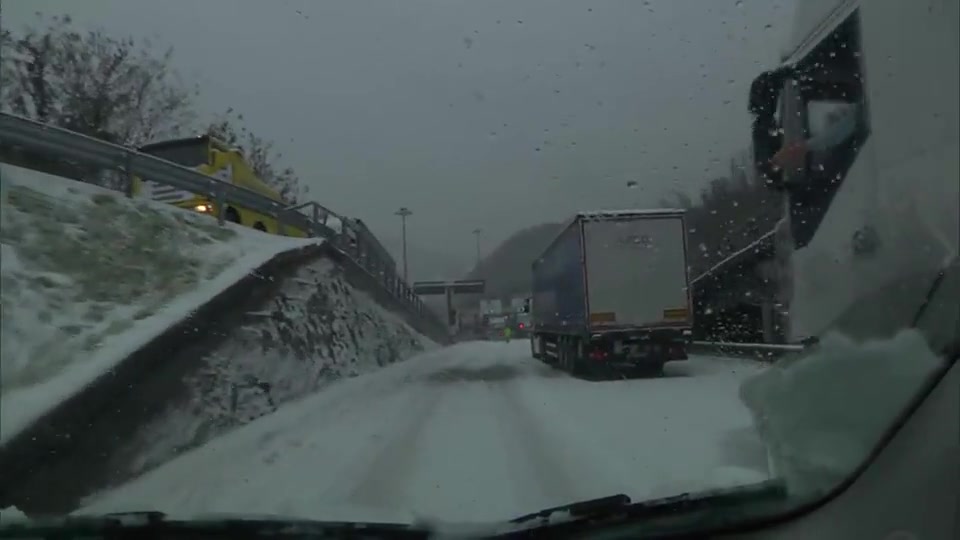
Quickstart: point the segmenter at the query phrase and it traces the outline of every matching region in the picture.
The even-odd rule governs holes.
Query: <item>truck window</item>
[[[805,140],[809,148],[804,165],[801,170],[785,171],[786,181],[794,186],[791,204],[791,227],[796,247],[803,247],[810,242],[833,198],[855,160],[859,151],[869,134],[868,118],[861,64],[859,17],[859,10],[852,14],[805,57],[796,64],[797,77],[785,83],[791,87],[783,96],[792,96],[796,121],[784,125],[787,141]]]
[[[148,145],[141,148],[141,152],[185,166],[193,168],[209,163],[209,154],[207,142],[203,139],[196,139],[179,142],[159,144],[155,146]]]

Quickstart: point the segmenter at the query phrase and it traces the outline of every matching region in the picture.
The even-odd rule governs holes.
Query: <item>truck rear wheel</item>
[[[650,362],[652,363],[643,364],[635,368],[638,375],[646,377],[662,377],[664,374],[664,362]]]
[[[566,337],[561,339],[560,343],[558,347],[558,351],[561,356],[561,360],[560,364],[563,369],[572,375],[576,375],[580,373],[580,359],[578,353],[577,340]]]
[[[565,338],[559,337],[556,341],[556,366],[564,371],[568,371],[568,363],[567,359],[568,355],[566,349],[566,343]]]
[[[224,217],[226,221],[234,223],[241,224],[241,220],[238,211],[232,207],[228,207],[225,211]]]

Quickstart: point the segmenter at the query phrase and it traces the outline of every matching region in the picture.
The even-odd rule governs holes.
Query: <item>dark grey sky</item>
[[[521,227],[563,219],[578,209],[651,206],[674,188],[694,193],[713,176],[727,170],[727,157],[747,145],[746,91],[753,76],[776,61],[791,16],[793,0],[629,0],[594,2],[563,0],[369,0],[4,0],[4,25],[15,30],[33,19],[33,13],[71,14],[80,25],[101,27],[118,36],[152,37],[158,44],[174,46],[176,69],[202,86],[197,111],[206,116],[231,107],[243,112],[251,129],[275,142],[311,189],[311,197],[341,213],[362,218],[389,243],[399,237],[399,219],[392,214],[401,205],[412,208],[408,234],[420,247],[471,261],[475,248],[470,230],[481,226],[487,249]],[[629,179],[640,183],[637,189],[625,187]]]

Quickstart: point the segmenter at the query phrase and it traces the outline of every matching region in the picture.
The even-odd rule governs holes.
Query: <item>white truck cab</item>
[[[778,257],[784,284],[779,301],[788,308],[787,334],[795,342],[835,329],[858,338],[886,336],[915,322],[934,296],[945,273],[956,272],[960,227],[960,174],[958,54],[958,0],[800,0],[795,11],[796,26],[780,67],[759,76],[752,85],[750,99],[756,169],[772,188],[782,190],[786,198],[785,215],[778,229]],[[778,168],[769,161],[782,148],[803,141],[809,143],[802,164]]]

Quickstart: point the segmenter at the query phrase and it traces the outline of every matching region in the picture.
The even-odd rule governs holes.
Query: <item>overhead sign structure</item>
[[[413,289],[416,294],[421,295],[434,295],[445,294],[448,290],[454,294],[481,294],[485,292],[485,280],[455,280],[453,281],[422,281],[413,283]]]
[[[452,328],[456,326],[456,314],[452,305],[452,296],[455,294],[483,294],[485,291],[485,280],[454,280],[452,281],[426,281],[414,282],[412,286],[414,293],[421,296],[444,295],[448,324]]]

